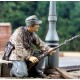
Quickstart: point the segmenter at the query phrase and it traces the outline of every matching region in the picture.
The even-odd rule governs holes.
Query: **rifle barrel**
[[[39,56],[38,57],[39,61],[40,60],[49,54],[53,51],[64,45],[65,45],[69,42],[79,37],[79,35],[76,35],[76,36],[69,38],[71,39],[66,40],[62,43],[59,45],[55,47],[51,50],[49,52],[45,52]]]

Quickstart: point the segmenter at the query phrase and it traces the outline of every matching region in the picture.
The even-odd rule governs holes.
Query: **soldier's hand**
[[[40,61],[36,58],[38,57],[33,56],[32,55],[29,59],[30,62],[35,63],[39,62]]]
[[[55,50],[51,52],[50,55],[52,55],[57,51]],[[52,50],[54,48],[50,48],[48,51],[48,52]]]

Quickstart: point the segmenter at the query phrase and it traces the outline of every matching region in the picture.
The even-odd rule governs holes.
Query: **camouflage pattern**
[[[27,17],[25,20],[26,25],[29,26],[33,25],[34,24],[41,24],[42,22],[42,21],[38,19],[36,15],[32,15],[32,16]]]
[[[24,27],[26,31],[27,32],[23,32],[23,31],[22,27],[18,27],[20,28],[17,28],[10,38],[10,41],[13,45],[14,43],[15,48],[12,52],[9,59],[12,60],[20,60],[24,61],[25,57],[26,58],[28,59],[32,54],[33,56],[33,51],[32,44],[34,44],[41,50],[48,50],[50,47],[46,45],[46,43],[41,40],[35,32],[31,33],[27,30],[27,27]]]

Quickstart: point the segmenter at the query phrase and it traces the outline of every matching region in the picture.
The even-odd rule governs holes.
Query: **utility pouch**
[[[10,42],[7,42],[6,47],[5,45],[4,53],[2,58],[3,60],[7,60],[8,61],[11,53],[13,49],[15,49],[14,45]]]

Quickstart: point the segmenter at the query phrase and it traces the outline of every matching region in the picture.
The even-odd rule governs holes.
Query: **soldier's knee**
[[[24,62],[19,61],[21,62],[17,61],[17,62],[13,62],[13,65],[11,70],[10,73],[11,74],[17,77],[21,77],[28,76],[27,64],[26,66],[25,62]]]
[[[10,70],[10,74],[11,76],[22,77],[27,77],[28,76],[28,72],[22,69],[20,70],[13,68]]]
[[[27,77],[28,75],[28,73],[26,72],[19,72],[21,71],[17,72],[16,71],[15,76],[20,77]]]

